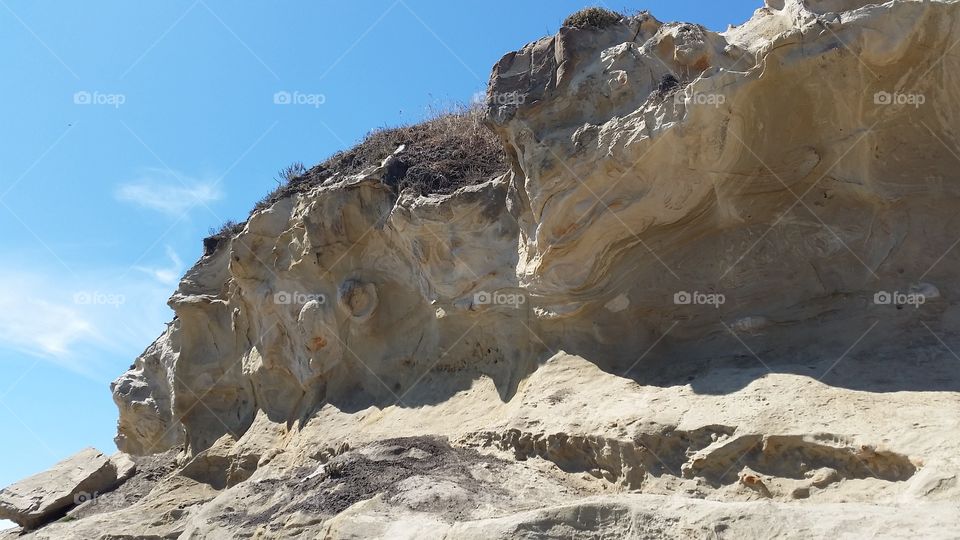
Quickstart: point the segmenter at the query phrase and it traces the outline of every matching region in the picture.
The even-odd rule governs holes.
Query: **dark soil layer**
[[[107,493],[97,494],[89,501],[70,511],[65,519],[74,520],[97,514],[116,511],[130,506],[144,498],[155,487],[157,483],[175,470],[177,450],[172,450],[165,453],[148,456],[131,456],[137,466],[136,473],[116,489]]]
[[[413,476],[422,477],[424,484],[439,481],[451,482],[471,494],[494,491],[496,486],[485,486],[470,473],[470,467],[480,464],[496,468],[501,464],[498,459],[485,456],[472,449],[453,447],[444,439],[433,437],[407,437],[381,441],[357,450],[352,450],[333,458],[325,464],[322,473],[317,474],[315,469],[305,468],[286,478],[260,481],[254,486],[258,492],[283,493],[284,502],[257,513],[235,512],[220,517],[224,524],[250,526],[271,524],[277,517],[298,513],[314,516],[333,517],[356,503],[382,494],[389,502],[399,494],[398,485]],[[429,509],[454,518],[467,508],[455,506]]]

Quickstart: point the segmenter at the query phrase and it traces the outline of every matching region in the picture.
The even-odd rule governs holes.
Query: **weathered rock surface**
[[[167,330],[112,387],[120,412],[117,445],[129,454],[180,453],[176,465],[141,496],[38,530],[35,538],[150,537],[421,537],[425,538],[578,537],[768,538],[953,537],[960,528],[960,349],[958,292],[960,180],[955,142],[960,112],[956,36],[960,34],[960,6],[957,1],[768,0],[748,22],[722,33],[641,14],[602,30],[568,28],[505,56],[492,70],[486,119],[502,140],[512,165],[508,174],[448,195],[421,197],[388,186],[385,166],[330,181],[254,213],[242,231],[192,267],[169,302],[178,315]]]
[[[135,467],[130,459],[120,454],[110,458],[95,449],[89,448],[57,464],[49,470],[23,480],[0,491],[0,519],[8,519],[29,530],[61,516],[71,507],[94,498],[100,493],[113,489],[120,482],[133,474]]]

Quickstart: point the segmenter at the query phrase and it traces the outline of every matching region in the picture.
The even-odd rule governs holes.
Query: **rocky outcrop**
[[[89,448],[55,465],[49,470],[23,480],[0,491],[0,519],[8,519],[27,529],[32,529],[62,516],[73,506],[92,500],[102,493],[106,493],[134,474],[136,466],[130,458],[121,454],[109,458],[95,449]]]
[[[662,24],[645,14],[604,32],[568,28],[506,56],[494,67],[490,95],[515,95],[514,101],[493,100],[488,112],[513,161],[512,193],[522,234],[517,283],[530,294],[544,327],[542,337],[553,346],[596,356],[600,349],[616,360],[629,361],[679,319],[678,338],[702,339],[740,321],[767,335],[765,346],[796,342],[796,325],[839,310],[857,310],[859,319],[877,291],[911,291],[952,281],[950,263],[938,260],[953,244],[954,159],[948,142],[959,115],[953,71],[943,68],[944,51],[956,29],[955,5],[945,2],[792,2],[768,3],[748,22],[719,36],[693,24]]]
[[[326,174],[324,183],[256,210],[239,233],[220,242],[187,273],[170,302],[177,318],[112,389],[120,411],[117,445],[133,455],[181,451],[179,464],[141,500],[39,530],[37,537],[139,536],[503,537],[702,536],[728,537],[947,536],[957,525],[960,376],[956,368],[958,195],[955,132],[960,116],[954,37],[960,32],[960,5],[954,1],[768,0],[748,22],[722,33],[639,14],[605,28],[565,28],[500,59],[490,77],[485,120],[502,141],[511,166],[507,174],[439,196],[397,190],[389,180],[398,155],[356,174]]]
[[[203,450],[223,434],[242,435],[258,410],[277,420],[300,419],[324,403],[383,404],[398,401],[427,368],[472,369],[498,380],[505,399],[541,354],[560,349],[581,354],[607,368],[625,367],[671,329],[670,342],[693,356],[713,355],[717,338],[728,339],[730,329],[761,336],[763,347],[785,355],[812,322],[829,315],[837,319],[837,335],[878,324],[898,326],[876,295],[905,301],[922,296],[931,309],[946,309],[941,292],[949,293],[955,168],[946,140],[960,111],[951,93],[956,85],[940,51],[957,23],[953,2],[832,3],[795,1],[767,5],[745,24],[720,35],[693,24],[664,24],[645,13],[603,30],[567,28],[504,57],[493,69],[487,119],[504,141],[513,172],[448,196],[415,197],[382,183],[387,166],[338,179],[254,214],[240,234],[192,268],[170,302],[178,316],[169,329],[113,387],[121,412],[118,445],[131,453],[163,451],[185,441],[192,452]],[[851,342],[840,338],[838,354]]]
[[[174,320],[163,335],[154,342],[135,362],[131,369],[111,385],[114,400],[121,412],[119,422],[117,442],[118,447],[133,454],[144,455],[162,452],[183,443],[183,426],[174,414],[171,395],[173,366],[177,358],[179,333],[175,332],[180,323]]]

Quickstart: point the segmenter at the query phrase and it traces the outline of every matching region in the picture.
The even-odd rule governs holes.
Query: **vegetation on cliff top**
[[[324,182],[335,174],[342,176],[359,173],[366,168],[378,165],[402,146],[403,150],[397,154],[397,162],[388,172],[383,181],[401,191],[410,188],[424,195],[434,193],[450,193],[461,187],[481,182],[506,171],[505,155],[500,141],[482,122],[483,112],[480,106],[457,106],[451,109],[432,113],[429,119],[421,123],[372,131],[358,145],[335,154],[323,162],[300,174],[287,175],[286,181],[256,205],[255,211],[268,206],[281,199],[307,190]]]
[[[386,173],[384,181],[399,191],[411,189],[421,195],[450,193],[462,187],[480,183],[505,172],[507,168],[504,150],[497,136],[483,124],[483,108],[479,105],[459,105],[443,110],[431,112],[428,119],[420,123],[372,131],[356,146],[339,152],[308,170],[299,162],[282,169],[277,176],[278,187],[256,204],[252,212],[268,207],[281,199],[305,192],[336,175],[344,177],[378,165],[402,146],[403,150],[396,154],[396,160]],[[221,240],[238,233],[245,223],[228,222],[216,230],[211,229],[209,237],[204,240],[205,252],[212,253]]]
[[[614,25],[623,19],[623,15],[607,9],[598,7],[589,7],[576,12],[572,14],[564,20],[563,26],[583,29],[590,28],[602,29]]]
[[[305,192],[336,175],[347,176],[379,164],[402,146],[403,150],[387,172],[384,181],[399,191],[411,189],[422,195],[450,193],[462,187],[482,182],[507,170],[504,150],[496,135],[482,123],[483,111],[480,105],[459,105],[446,110],[432,111],[428,119],[420,123],[371,131],[357,146],[339,152],[308,170],[300,161],[282,169],[276,179],[279,185],[255,205],[251,213],[267,207],[284,198]],[[624,15],[599,7],[589,7],[572,14],[562,22],[565,27],[603,29],[618,23]],[[217,229],[210,229],[210,236],[204,240],[205,252],[212,253],[222,240],[240,232],[246,223],[229,221]]]

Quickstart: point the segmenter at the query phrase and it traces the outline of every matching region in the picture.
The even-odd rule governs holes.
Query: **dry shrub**
[[[376,130],[368,134],[361,143],[350,149],[338,152],[320,164],[301,174],[291,175],[288,181],[257,204],[254,211],[268,206],[283,198],[306,191],[336,174],[343,176],[357,173],[369,167],[378,165],[403,145],[404,149],[387,172],[384,182],[399,190],[410,188],[424,195],[434,193],[450,193],[461,187],[482,182],[507,170],[505,155],[499,140],[483,123],[483,109],[478,105],[471,106],[457,105],[440,110],[431,110],[428,120],[417,124]]]
[[[229,219],[217,229],[209,228],[209,236],[203,239],[204,254],[207,255],[214,253],[223,240],[232,238],[238,234],[245,227],[245,222],[236,222]]]
[[[571,15],[564,20],[563,26],[583,29],[585,28],[602,29],[614,25],[623,19],[623,15],[604,8],[596,7],[590,7],[581,10]]]

